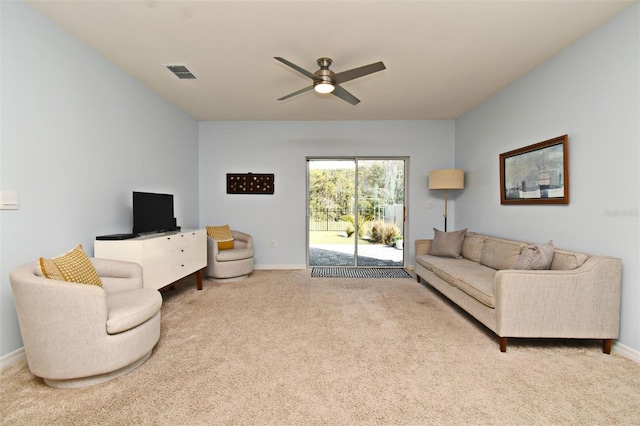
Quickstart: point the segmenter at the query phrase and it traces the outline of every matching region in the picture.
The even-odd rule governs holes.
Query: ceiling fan
[[[319,93],[330,93],[354,105],[361,101],[339,85],[340,84],[354,79],[386,69],[382,61],[338,73],[331,71],[328,67],[333,63],[332,59],[324,57],[317,59],[317,62],[320,67],[314,74],[300,67],[281,57],[273,57],[277,60],[290,67],[313,80],[313,84],[309,86],[280,98],[277,100],[284,100],[312,89]]]

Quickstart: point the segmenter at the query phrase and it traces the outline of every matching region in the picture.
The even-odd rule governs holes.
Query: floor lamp
[[[442,169],[438,170],[432,170],[429,174],[429,189],[445,190],[444,226],[444,231],[447,232],[447,214],[448,192],[449,189],[464,189],[464,171],[459,169]]]

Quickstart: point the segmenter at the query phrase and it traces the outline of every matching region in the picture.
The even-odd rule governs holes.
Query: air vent
[[[167,65],[167,68],[175,75],[180,79],[196,79],[195,75],[194,75],[188,70],[186,66],[182,65]]]

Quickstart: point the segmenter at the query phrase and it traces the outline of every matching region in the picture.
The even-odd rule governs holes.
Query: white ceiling
[[[175,1],[153,0],[102,1],[90,0],[43,0],[26,2],[197,120],[400,120],[455,119],[637,1],[592,0],[432,1],[240,1]],[[318,95],[313,90],[281,102],[275,99],[310,85],[311,80],[275,60],[273,56],[280,56],[311,72],[318,70],[316,59],[325,56],[333,59],[332,71],[339,72],[382,60],[388,69],[342,84],[362,102],[354,106],[332,95]],[[180,80],[165,68],[169,64],[185,64],[197,80]]]

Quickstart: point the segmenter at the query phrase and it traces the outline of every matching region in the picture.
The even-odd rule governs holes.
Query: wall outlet
[[[19,209],[18,196],[17,192],[13,191],[0,191],[0,209],[4,209],[8,210],[13,209]]]
[[[427,203],[427,209],[432,209],[433,205],[432,207],[432,203],[433,202],[429,201]]]
[[[276,245],[276,240],[272,240],[270,246],[272,248],[276,248],[277,244]]]

